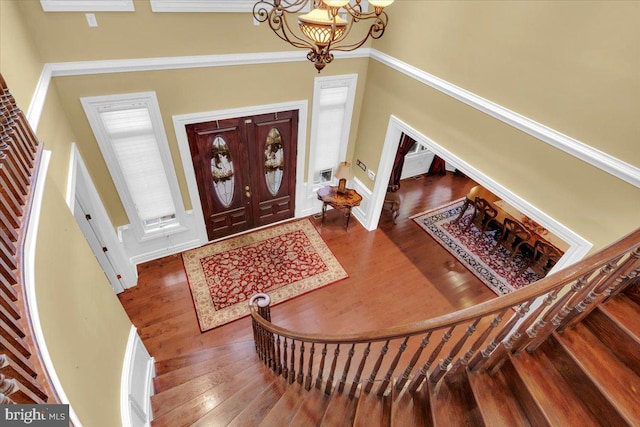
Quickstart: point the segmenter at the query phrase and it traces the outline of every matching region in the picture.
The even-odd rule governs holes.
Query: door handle
[[[245,195],[248,199],[251,195],[252,194],[248,191],[247,192],[246,190]]]

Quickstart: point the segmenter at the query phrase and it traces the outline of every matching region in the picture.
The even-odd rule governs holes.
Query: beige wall
[[[313,65],[305,61],[286,64],[273,64],[249,66],[221,67],[85,76],[61,77],[54,80],[62,101],[63,109],[68,115],[77,139],[77,143],[111,219],[115,226],[129,224],[128,219],[79,100],[81,97],[111,94],[150,91],[156,92],[186,209],[191,207],[171,116],[252,106],[304,100],[308,100],[309,116],[307,131],[309,136],[314,79],[318,75]],[[359,73],[358,87],[350,137],[353,143],[357,134],[359,113],[365,85],[367,64],[367,59],[355,59],[336,62],[323,75]],[[272,77],[277,75],[280,82],[276,83]]]
[[[21,2],[22,9],[28,19],[30,32],[37,41],[44,62],[58,62],[134,58],[222,54],[289,50],[286,44],[282,43],[275,37],[267,36],[267,25],[254,26],[252,15],[248,13],[151,13],[149,0],[134,0],[135,12],[95,12],[99,27],[89,29],[84,13],[44,13],[38,1],[29,0]]]
[[[640,168],[640,151],[637,146],[640,136],[640,63],[640,1],[591,0],[549,1],[407,1],[399,0],[389,8],[390,24],[383,38],[375,42],[374,47],[410,64],[627,162]]]
[[[119,402],[120,380],[126,345],[131,324],[64,201],[70,144],[75,139],[54,88],[49,91],[38,131],[38,137],[52,153],[51,161],[47,177],[37,238],[35,271],[36,293],[40,318],[45,339],[62,386],[79,418],[86,425],[111,427],[120,424],[120,407]],[[21,108],[26,111],[39,77],[42,67],[14,1],[1,0],[0,5],[0,69]]]
[[[601,150],[635,166],[640,166],[640,122],[637,118],[640,108],[640,2],[561,1],[551,2],[444,2],[398,1],[389,9],[391,24],[384,37],[374,44],[375,48]],[[371,60],[361,121],[366,124],[359,133],[355,154],[367,164],[377,165],[390,113],[395,115],[473,166],[593,243],[596,249],[637,228],[640,209],[640,190],[540,141]],[[361,172],[360,179],[369,182]]]
[[[520,196],[536,207],[592,242],[597,249],[637,228],[640,209],[640,189],[595,168],[536,139],[418,82],[400,74],[379,63],[371,61],[368,73],[368,81],[361,116],[361,126],[354,156],[376,170],[390,116],[394,115],[489,177]],[[364,174],[356,168],[356,172],[361,181],[371,183]]]

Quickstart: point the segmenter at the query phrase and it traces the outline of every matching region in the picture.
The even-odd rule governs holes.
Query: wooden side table
[[[359,205],[362,200],[362,196],[353,189],[346,189],[345,193],[342,194],[337,192],[337,186],[326,186],[318,190],[317,195],[318,199],[323,202],[322,213],[322,223],[324,223],[327,205],[335,209],[346,209],[346,230],[348,230],[352,208]]]

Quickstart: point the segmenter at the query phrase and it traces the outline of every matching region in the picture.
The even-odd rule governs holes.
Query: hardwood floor
[[[362,332],[405,324],[438,316],[491,299],[497,296],[415,224],[408,217],[464,196],[475,183],[464,176],[449,173],[445,176],[422,177],[403,181],[400,190],[402,199],[399,218],[394,226],[390,211],[383,211],[378,230],[368,232],[356,221],[351,221],[349,230],[345,232],[342,212],[330,210],[322,227],[319,218],[312,218],[323,238],[348,273],[349,278],[272,307],[272,322],[297,331],[331,333]],[[119,294],[121,302],[151,355],[159,361],[198,350],[252,339],[250,318],[244,318],[204,333],[200,332],[180,255],[174,255],[139,266],[139,281],[137,286]]]

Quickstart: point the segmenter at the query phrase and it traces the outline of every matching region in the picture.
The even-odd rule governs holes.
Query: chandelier
[[[284,0],[260,0],[254,5],[253,14],[256,20],[260,22],[267,22],[276,35],[296,48],[311,49],[307,56],[319,72],[334,59],[333,51],[352,51],[363,45],[369,38],[378,39],[383,35],[388,22],[388,15],[383,11],[385,7],[391,4],[395,0],[369,0],[368,2],[373,8],[373,12],[364,12],[360,0]],[[361,40],[350,44],[344,41],[351,31],[353,24],[360,22],[372,22],[368,30]],[[293,31],[289,21],[291,14],[300,14],[311,1],[312,10],[308,13],[297,16],[297,21],[300,31]]]

